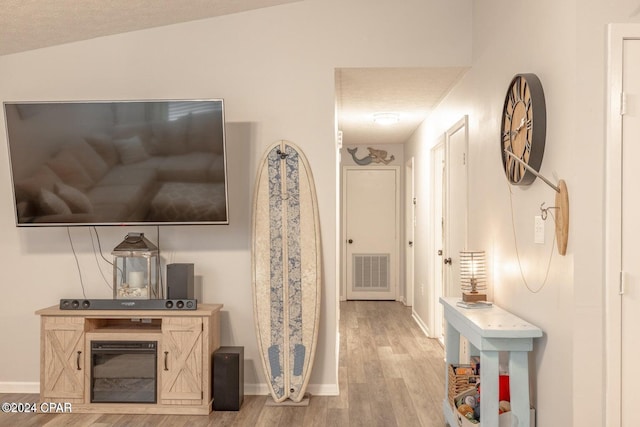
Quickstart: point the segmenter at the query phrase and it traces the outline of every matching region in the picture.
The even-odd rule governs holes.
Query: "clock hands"
[[[503,136],[503,140],[511,140],[511,138],[518,135],[520,130],[524,127],[527,122],[523,116],[518,126],[515,130],[509,130],[504,132]]]
[[[518,134],[521,129],[528,123],[526,119],[526,117],[522,117],[520,121],[520,122],[515,130],[511,130],[505,131],[505,136],[508,135],[510,135],[509,136]]]

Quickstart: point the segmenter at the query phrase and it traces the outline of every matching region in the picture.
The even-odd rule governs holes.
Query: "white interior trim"
[[[405,220],[404,225],[405,232],[400,255],[405,269],[405,288],[404,292],[405,298],[404,304],[413,307],[415,295],[415,249],[415,206],[414,201],[416,197],[415,190],[415,159],[412,155],[405,163],[405,176],[404,193],[405,197],[404,204],[405,209],[404,216]],[[409,250],[409,238],[411,241],[411,250]]]
[[[461,131],[464,132],[464,144],[465,160],[464,181],[465,183],[463,216],[464,228],[463,232],[464,236],[464,248],[459,249],[466,249],[468,246],[469,223],[469,136],[468,115],[465,115],[460,119],[445,132],[445,197],[443,209],[443,215],[445,219],[444,242],[444,256],[451,257],[451,235],[452,225],[449,216],[452,209],[451,202],[451,172],[452,168],[451,164],[451,140],[455,134]],[[444,284],[445,296],[452,296],[452,271],[450,266],[444,269]],[[439,304],[439,300],[435,302]]]
[[[427,324],[423,321],[415,310],[412,310],[412,317],[416,323],[426,336],[430,338],[437,338],[432,335]]]
[[[625,39],[640,39],[640,24],[608,24],[608,69],[606,111],[606,139],[605,230],[605,373],[605,413],[606,425],[620,425],[621,419],[621,310],[621,297],[619,293],[619,284],[621,268],[621,226],[622,184],[621,179],[622,157],[622,118],[620,114],[620,105],[622,89],[623,43]]]
[[[436,174],[442,174],[442,166],[438,166],[435,162],[437,161],[435,153],[439,150],[443,153],[442,161],[444,161],[445,145],[445,134],[443,133],[438,139],[435,145],[431,148],[430,155],[431,176],[430,189],[430,213],[429,228],[431,236],[430,250],[427,254],[428,259],[432,260],[430,276],[431,282],[429,288],[432,292],[430,305],[431,319],[434,337],[435,338],[441,339],[443,335],[443,309],[440,303],[439,298],[443,296],[443,291],[445,282],[444,273],[439,273],[442,275],[440,284],[437,279],[438,268],[442,268],[442,256],[437,255],[437,250],[444,250],[444,242],[441,234],[437,226],[442,216],[436,218],[436,204],[441,205],[442,214],[444,214],[444,203],[442,199],[442,187],[444,183],[440,183],[440,191],[436,192]],[[436,194],[440,197],[440,201],[436,202],[435,198]]]

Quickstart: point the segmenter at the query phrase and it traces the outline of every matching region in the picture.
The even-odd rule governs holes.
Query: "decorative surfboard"
[[[269,147],[259,167],[255,188],[253,212],[252,280],[255,322],[258,345],[267,382],[274,401],[280,403],[288,399],[294,402],[302,401],[311,373],[318,333],[321,291],[321,248],[317,201],[312,173],[307,160],[301,150],[293,143],[282,140]]]

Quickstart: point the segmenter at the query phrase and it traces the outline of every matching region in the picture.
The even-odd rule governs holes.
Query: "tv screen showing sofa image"
[[[222,100],[188,100],[154,101],[4,103],[17,226],[161,224],[228,224],[228,204],[226,174],[224,107]]]

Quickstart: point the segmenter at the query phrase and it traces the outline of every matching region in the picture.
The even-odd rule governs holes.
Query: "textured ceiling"
[[[344,145],[403,143],[459,80],[468,69],[459,67],[447,67],[443,68],[344,68],[336,70],[336,96],[338,107],[338,127],[342,132]],[[380,112],[392,112],[398,114],[400,121],[396,124],[386,126],[374,123],[373,115]]]
[[[224,15],[300,1],[296,0],[0,0],[0,55],[4,55],[99,37]],[[466,68],[343,68],[336,70],[336,92],[338,125],[343,134],[343,144],[384,144],[404,142],[465,73]],[[374,124],[372,119],[375,112],[399,112],[400,121],[396,125],[384,127]]]
[[[301,0],[0,0],[0,55],[2,55],[98,37],[224,15],[299,1]]]

